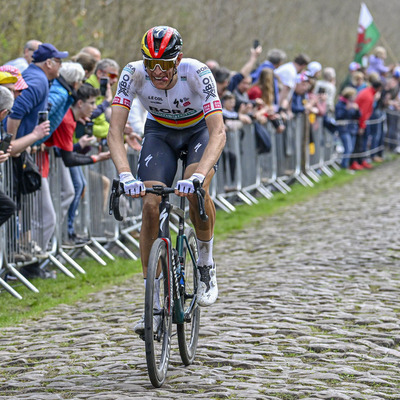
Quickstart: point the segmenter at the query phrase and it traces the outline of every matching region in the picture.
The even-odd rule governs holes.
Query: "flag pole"
[[[388,51],[388,53],[394,62],[395,64],[399,64],[399,63],[391,48],[389,44],[386,40],[384,36],[381,34],[380,38],[384,46]]]

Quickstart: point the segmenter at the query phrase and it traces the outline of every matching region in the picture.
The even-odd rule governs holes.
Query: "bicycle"
[[[196,236],[192,227],[185,227],[185,210],[186,198],[181,196],[179,208],[169,203],[169,195],[175,192],[173,188],[158,185],[146,189],[146,193],[154,194],[161,197],[158,237],[153,244],[150,253],[148,265],[145,295],[145,310],[144,314],[145,330],[144,337],[148,372],[150,380],[154,387],[161,387],[166,378],[170,356],[172,329],[172,323],[177,325],[178,346],[181,358],[185,366],[190,365],[194,360],[197,348],[200,319],[200,309],[197,303],[197,291],[198,283],[197,264],[198,252]],[[124,192],[118,180],[114,180],[110,200],[110,214],[114,213],[115,218],[121,222],[122,218],[119,212],[119,197]],[[204,204],[204,191],[201,187],[199,181],[194,180],[194,185],[199,207],[200,219],[207,220]],[[169,223],[172,211],[178,216],[178,230],[175,247],[172,246]],[[186,153],[182,152],[179,157],[182,161],[182,172],[186,166]]]

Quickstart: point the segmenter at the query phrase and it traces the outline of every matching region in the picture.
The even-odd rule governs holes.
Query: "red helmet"
[[[157,26],[148,30],[143,36],[141,44],[141,50],[144,56],[148,58],[163,59],[171,59],[176,58],[181,51],[182,47],[182,39],[178,31],[172,27],[164,26]]]

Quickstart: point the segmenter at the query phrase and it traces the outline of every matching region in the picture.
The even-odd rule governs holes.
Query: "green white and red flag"
[[[357,41],[354,60],[355,61],[361,64],[362,62],[362,57],[368,53],[374,46],[380,37],[380,33],[375,24],[373,18],[365,4],[361,2],[361,8],[359,17]]]

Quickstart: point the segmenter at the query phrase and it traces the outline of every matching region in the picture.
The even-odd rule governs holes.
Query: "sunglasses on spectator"
[[[118,78],[118,74],[106,72],[107,71],[103,71],[110,79],[114,79]]]
[[[154,71],[157,66],[158,65],[160,69],[164,72],[174,67],[175,67],[176,62],[176,58],[172,59],[151,59],[144,57],[143,58],[143,59],[145,67],[151,71]]]

